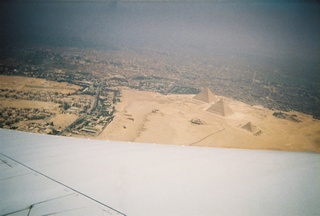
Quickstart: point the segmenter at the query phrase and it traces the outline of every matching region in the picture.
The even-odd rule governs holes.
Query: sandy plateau
[[[209,98],[207,91],[204,97],[211,99],[206,102],[194,99],[194,95],[162,95],[158,93],[134,90],[123,87],[121,101],[117,103],[115,117],[111,123],[96,137],[90,136],[92,138],[136,142],[193,146],[199,146],[254,149],[264,149],[313,152],[320,152],[320,121],[315,119],[308,115],[294,111],[285,113],[289,116],[293,116],[295,121],[275,117],[272,113],[280,111],[266,109],[260,106],[251,106],[241,102],[220,96],[214,96],[210,90]],[[0,102],[0,107],[30,108],[42,110],[53,113],[50,118],[39,120],[27,120],[17,123],[18,129],[23,128],[30,124],[48,124],[53,122],[57,129],[64,129],[77,120],[78,116],[74,114],[60,113],[60,104],[52,102],[36,101],[1,97]],[[75,92],[79,86],[40,79],[9,76],[2,76],[0,82],[0,89],[9,89],[26,92],[37,92],[50,91],[66,94]],[[231,110],[226,117],[206,110],[221,100]],[[31,132],[38,132],[29,129],[30,125],[26,129]],[[75,134],[71,136],[79,136]]]
[[[162,95],[157,93],[140,91],[128,89],[122,89],[122,101],[116,105],[116,116],[109,126],[96,138],[103,139],[122,141],[193,146],[201,146],[233,148],[283,150],[292,151],[320,152],[320,121],[312,118],[312,116],[292,111],[286,114],[296,115],[300,122],[296,122],[278,118],[272,115],[275,111],[264,108],[260,106],[251,106],[241,102],[219,96],[217,96],[218,101],[222,97],[233,111],[233,114],[229,116],[222,116],[206,111],[212,104],[193,99],[194,95]],[[253,132],[242,127],[249,121],[254,128]],[[256,131],[260,133],[253,133]]]
[[[53,81],[49,81],[44,79],[15,76],[1,76],[0,85],[0,89],[12,89],[20,91],[30,91],[34,90],[49,91],[59,92],[65,94],[72,93],[76,91],[77,90],[81,89],[81,87],[67,83],[63,82],[62,83]]]

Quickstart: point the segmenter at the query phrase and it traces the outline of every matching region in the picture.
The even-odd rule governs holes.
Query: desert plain
[[[258,105],[250,105],[222,96],[216,95],[209,90],[213,100],[209,102],[196,99],[194,94],[161,94],[156,92],[135,90],[127,87],[120,87],[121,95],[119,102],[115,103],[114,119],[96,135],[84,135],[73,133],[68,133],[69,136],[118,141],[189,146],[197,146],[250,149],[316,152],[320,153],[320,121],[309,115],[294,111],[284,112],[277,110],[271,110]],[[47,101],[27,100],[11,97],[0,97],[0,108],[13,107],[17,109],[32,110],[39,110],[49,115],[43,119],[23,120],[15,124],[18,130],[41,133],[51,133],[48,127],[53,124],[57,130],[63,130],[79,119],[79,115],[62,111],[61,104],[47,99]],[[62,83],[33,78],[1,76],[0,88],[9,91],[32,92],[32,95],[40,95],[47,91],[45,95],[56,94],[72,94],[79,90],[79,86],[66,83]],[[231,111],[225,115],[208,111],[211,106],[222,99],[225,106]],[[70,98],[74,101],[84,99],[94,101],[92,96],[84,95],[74,95]],[[293,119],[279,118],[273,113],[282,113],[288,116],[293,116]],[[42,131],[35,129],[40,125],[44,125]]]
[[[126,88],[122,90],[122,101],[117,104],[115,118],[110,124],[97,138],[102,139],[159,144],[170,144],[188,146],[198,146],[251,149],[277,150],[315,152],[320,152],[320,122],[308,115],[292,111],[287,114],[296,116],[299,121],[295,122],[290,120],[277,118],[273,114],[276,110],[270,110],[258,105],[253,106],[221,96],[215,96],[219,99],[224,99],[225,103],[232,109],[233,114],[226,116],[222,116],[218,114],[212,113],[206,110],[214,103],[207,103],[194,99],[194,95],[162,95],[158,93],[134,90]],[[248,122],[252,129],[247,126]]]

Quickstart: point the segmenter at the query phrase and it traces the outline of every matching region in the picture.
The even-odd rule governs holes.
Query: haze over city
[[[150,1],[142,2],[89,2],[85,1],[75,2],[64,1],[60,2],[45,1],[35,2],[31,1],[19,2],[2,2],[1,12],[2,22],[2,41],[17,43],[27,42],[49,44],[64,46],[91,46],[111,48],[144,48],[182,50],[186,49],[210,52],[226,52],[233,55],[250,54],[285,58],[297,57],[309,60],[318,60],[320,28],[317,21],[320,17],[319,12],[319,4],[315,3],[289,2],[271,2],[263,1],[255,3],[251,1],[235,2],[230,1],[214,2],[154,2]]]
[[[169,139],[164,139],[156,132],[166,129],[149,122],[161,122],[169,128],[168,116],[179,119],[173,110],[183,113],[180,125],[202,125],[189,134],[198,145],[212,146],[224,143],[225,147],[239,147],[236,138],[228,143],[222,136],[220,141],[211,142],[216,132],[236,135],[238,129],[249,125],[249,131],[258,137],[250,141],[240,135],[247,144],[246,148],[266,148],[299,151],[319,151],[319,139],[315,120],[320,118],[319,58],[320,48],[319,4],[315,2],[285,1],[278,2],[274,1],[129,1],[3,1],[1,5],[1,52],[0,59],[2,111],[1,127],[18,130],[67,136],[88,136],[94,138],[174,144],[191,144],[178,137],[186,137],[182,129]],[[229,106],[233,114],[219,123],[212,123],[211,116],[206,112],[213,103]],[[272,124],[283,125],[285,131],[292,131],[291,127],[300,131],[291,136],[294,143],[284,143],[282,134],[266,135],[273,132]],[[192,98],[205,89],[217,98],[203,105]],[[279,143],[271,146],[258,145],[253,143],[269,143],[269,137],[278,137]],[[172,131],[181,126],[172,124]],[[225,121],[232,127],[226,130]],[[140,103],[145,104],[145,109],[140,109]],[[156,114],[163,117],[157,120]],[[31,105],[29,101],[38,101]],[[140,128],[149,129],[142,132]]]

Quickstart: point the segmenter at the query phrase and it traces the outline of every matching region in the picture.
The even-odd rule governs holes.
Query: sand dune
[[[296,151],[303,151],[320,152],[320,121],[314,119],[310,116],[301,113],[291,112],[292,114],[296,114],[301,121],[300,123],[277,118],[272,115],[274,111],[258,106],[252,106],[227,98],[217,96],[218,99],[224,99],[228,104],[234,113],[229,116],[221,116],[217,114],[206,111],[212,104],[193,99],[194,95],[162,95],[157,93],[140,91],[128,89],[122,89],[122,102],[118,103],[116,116],[113,122],[99,135],[98,139],[105,139],[125,141],[168,144],[202,146],[232,148],[265,149]],[[252,131],[243,128],[249,121],[256,129]],[[192,119],[201,122],[201,124],[193,123]],[[257,130],[261,132],[256,134]]]

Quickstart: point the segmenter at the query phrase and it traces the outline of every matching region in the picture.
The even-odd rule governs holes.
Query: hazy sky
[[[227,1],[222,2],[184,3],[142,2],[113,4],[100,2],[96,3],[64,1],[59,3],[55,2],[1,3],[1,40],[16,43],[28,41],[50,44],[53,40],[55,44],[74,45],[76,41],[83,44],[122,47],[148,47],[162,49],[168,48],[175,49],[183,49],[188,48],[213,51],[222,50],[233,52],[258,53],[269,55],[288,55],[318,59],[320,51],[320,44],[319,40],[320,30],[319,22],[320,18],[320,4],[314,3],[294,3],[284,2],[280,3],[272,2],[254,3],[250,1],[243,3]]]

